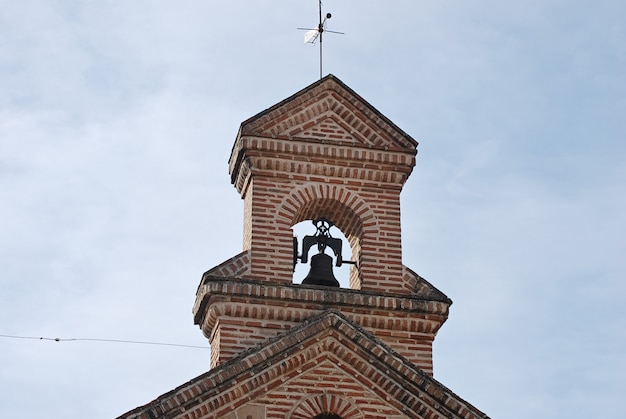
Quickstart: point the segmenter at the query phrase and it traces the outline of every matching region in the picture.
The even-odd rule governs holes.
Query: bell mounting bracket
[[[314,236],[307,235],[302,239],[302,254],[298,256],[298,242],[297,237],[293,237],[293,244],[294,252],[293,256],[294,270],[298,260],[305,264],[308,260],[308,252],[313,245],[317,244],[318,252],[320,253],[324,253],[326,248],[328,247],[333,250],[336,258],[335,266],[340,267],[344,262],[342,259],[342,243],[341,239],[332,237],[330,233],[330,228],[335,224],[324,217],[312,221],[317,230]],[[344,263],[351,263],[347,261]]]

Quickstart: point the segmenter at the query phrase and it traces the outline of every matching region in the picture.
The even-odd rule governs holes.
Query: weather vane
[[[318,1],[319,5],[319,22],[316,28],[296,28],[299,30],[306,30],[304,38],[304,43],[308,43],[315,44],[319,38],[319,58],[320,80],[322,77],[322,47],[323,33],[325,32],[339,34],[344,34],[343,32],[331,31],[325,28],[327,20],[332,17],[331,13],[326,13],[325,17],[322,20],[322,1],[320,0]]]

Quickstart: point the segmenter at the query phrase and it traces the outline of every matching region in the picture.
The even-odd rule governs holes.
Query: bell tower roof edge
[[[262,118],[271,114],[302,97],[308,95],[315,95],[315,91],[332,90],[343,96],[347,100],[351,100],[358,108],[365,109],[372,113],[371,117],[374,119],[379,119],[380,126],[399,137],[403,137],[408,144],[404,145],[408,148],[413,147],[417,151],[418,142],[396,125],[384,115],[352,89],[332,73],[315,82],[283,100],[265,110],[260,112],[241,123],[240,135],[248,133],[255,130],[256,122]]]

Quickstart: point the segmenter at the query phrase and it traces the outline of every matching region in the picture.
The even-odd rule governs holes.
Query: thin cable
[[[80,341],[108,342],[113,343],[141,344],[148,345],[168,346],[177,347],[204,349],[210,349],[209,347],[203,346],[168,343],[156,342],[140,341],[126,340],[112,339],[90,338],[56,338],[42,337],[26,336],[8,335],[0,334],[1,338],[23,339],[36,340],[41,340],[61,342]]]

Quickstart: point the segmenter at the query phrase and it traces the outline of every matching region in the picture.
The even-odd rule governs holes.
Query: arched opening
[[[313,419],[342,419],[339,415],[333,414],[323,413],[325,414],[320,414],[312,418]]]
[[[293,228],[301,240],[304,235],[314,234],[315,229],[309,224],[312,230],[299,231],[293,227],[306,220],[316,220],[323,218],[332,221],[344,236],[348,244],[343,247],[347,255],[348,248],[351,252],[350,259],[342,254],[342,260],[352,260],[354,264],[340,269],[349,271],[349,289],[362,290],[363,280],[363,273],[362,264],[365,260],[362,251],[365,242],[371,249],[371,243],[377,235],[378,222],[373,211],[362,198],[350,191],[334,185],[309,185],[295,190],[283,200],[283,204],[279,211],[286,224]],[[299,283],[303,276],[308,274],[299,273],[292,277],[294,283]]]

